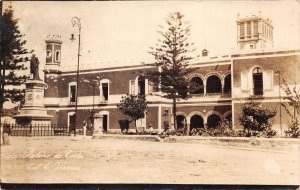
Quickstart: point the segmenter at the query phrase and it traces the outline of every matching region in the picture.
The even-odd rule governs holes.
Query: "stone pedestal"
[[[98,135],[103,135],[103,117],[100,113],[96,113],[93,115],[94,121],[94,131],[93,136]]]
[[[42,80],[33,80],[31,79],[26,82],[25,83],[26,87],[25,94],[25,104],[18,115],[14,116],[15,119],[17,124],[30,125],[28,124],[37,125],[50,125],[51,123],[51,119],[53,116],[47,114],[47,111],[45,110],[44,103],[44,89],[46,85]]]

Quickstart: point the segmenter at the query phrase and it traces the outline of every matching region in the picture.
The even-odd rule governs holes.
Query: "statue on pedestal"
[[[39,61],[37,57],[36,58],[35,54],[33,54],[30,61],[30,72],[32,75],[32,79],[35,80],[40,80],[39,75]]]

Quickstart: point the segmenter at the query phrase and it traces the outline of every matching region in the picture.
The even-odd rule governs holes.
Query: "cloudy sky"
[[[77,34],[78,29],[71,26],[71,18],[74,16],[80,17],[82,24],[82,48],[81,67],[83,68],[116,66],[138,64],[141,62],[150,62],[154,59],[147,52],[150,46],[154,46],[159,36],[156,32],[164,22],[163,18],[170,12],[179,11],[185,15],[185,19],[192,25],[190,40],[195,43],[196,53],[200,54],[201,50],[205,48],[209,50],[211,56],[224,55],[230,53],[231,49],[236,47],[236,24],[237,14],[240,13],[241,17],[255,15],[260,11],[263,17],[269,18],[273,21],[274,29],[274,43],[276,47],[292,49],[299,48],[300,40],[300,9],[298,1],[135,1],[115,2],[91,1],[87,2],[79,1],[75,2],[68,1],[62,2],[40,1],[36,2],[24,1],[11,2],[15,13],[15,17],[19,19],[19,24],[21,32],[25,34],[28,42],[26,47],[30,49],[34,49],[42,64],[45,62],[45,40],[47,35],[55,34],[60,35],[63,42],[62,53],[62,65],[67,69],[75,69],[77,61],[77,42],[71,42],[69,39],[72,33]],[[10,2],[6,1],[2,4],[5,9]]]

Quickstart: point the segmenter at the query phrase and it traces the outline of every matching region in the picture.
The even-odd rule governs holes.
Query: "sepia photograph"
[[[43,189],[33,184],[45,185],[51,190],[51,185],[71,185],[85,189],[214,189],[221,188],[236,189],[239,184],[255,189],[298,189],[300,182],[300,75],[300,2],[296,0],[268,1],[210,1],[206,0],[174,1],[8,1],[1,1],[0,120],[1,145],[0,150],[0,189]],[[64,186],[55,188],[64,190]],[[96,186],[80,186],[86,184]]]

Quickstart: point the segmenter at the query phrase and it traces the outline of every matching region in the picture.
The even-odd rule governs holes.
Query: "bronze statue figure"
[[[37,57],[36,58],[35,54],[33,54],[30,61],[30,72],[32,75],[32,79],[39,80],[40,80],[39,75],[39,61]]]

